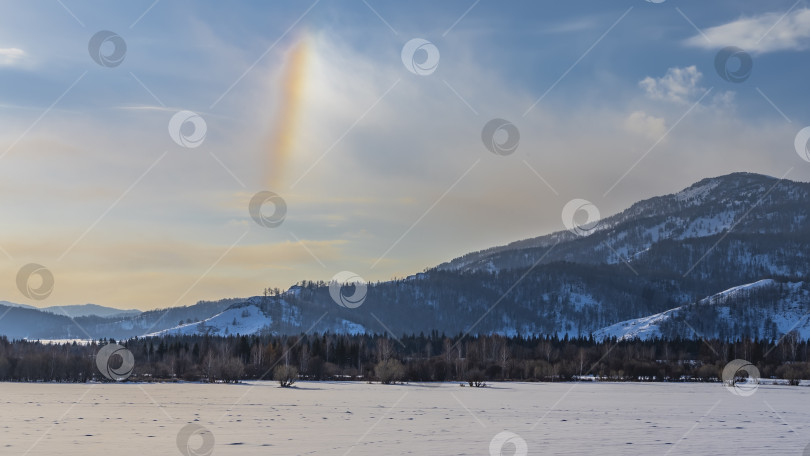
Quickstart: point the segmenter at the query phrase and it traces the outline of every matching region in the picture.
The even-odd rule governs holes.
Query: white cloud
[[[676,67],[669,68],[664,76],[659,78],[647,77],[638,83],[645,91],[648,97],[655,100],[661,100],[679,103],[689,103],[695,96],[703,93],[704,89],[698,86],[698,83],[702,77],[702,73],[694,65],[682,68]]]
[[[17,63],[25,54],[23,50],[16,48],[0,48],[0,66],[9,65],[13,65]]]
[[[699,34],[689,38],[685,41],[686,45],[708,49],[715,49],[727,46],[737,46],[750,53],[762,53],[787,50],[798,51],[810,48],[810,9],[804,9],[787,14],[774,12],[747,18],[743,18],[721,25],[709,28],[704,31],[705,37]]]
[[[667,128],[664,119],[650,115],[642,111],[635,111],[628,116],[624,122],[624,128],[629,132],[647,137],[651,139],[657,139],[663,137]]]

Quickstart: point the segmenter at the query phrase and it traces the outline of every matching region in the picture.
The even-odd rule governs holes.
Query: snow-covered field
[[[615,454],[756,454],[801,455],[810,442],[810,388],[761,385],[752,396],[736,396],[719,384],[503,383],[481,389],[463,388],[457,384],[388,386],[362,383],[298,383],[296,388],[283,389],[267,381],[239,385],[175,384],[0,384],[0,454],[5,455],[266,455],[316,454],[321,455],[498,455],[499,442],[505,442],[502,454],[544,454],[610,455]],[[185,453],[178,449],[178,434],[181,442],[190,441]],[[212,453],[199,448],[213,439]]]

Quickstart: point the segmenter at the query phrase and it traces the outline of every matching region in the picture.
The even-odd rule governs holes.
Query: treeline
[[[0,380],[66,382],[110,381],[97,367],[96,356],[101,347],[109,343],[118,343],[131,353],[135,365],[126,376],[128,381],[174,381],[235,382],[243,380],[268,380],[281,376],[289,386],[295,379],[316,380],[354,380],[392,382],[420,382],[459,381],[474,384],[497,381],[568,381],[591,376],[610,381],[717,381],[727,361],[744,358],[758,367],[763,378],[775,377],[789,380],[810,379],[810,347],[793,332],[781,340],[740,340],[734,341],[681,339],[640,341],[597,340],[586,338],[475,336],[447,336],[434,332],[397,338],[380,335],[303,334],[298,336],[180,336],[132,339],[126,341],[102,340],[85,344],[69,343],[46,343],[0,338]],[[108,361],[115,370],[124,362],[117,354]]]

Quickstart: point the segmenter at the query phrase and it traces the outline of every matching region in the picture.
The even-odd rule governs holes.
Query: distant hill
[[[82,305],[53,306],[42,308],[40,310],[58,315],[63,315],[71,317],[89,316],[110,317],[126,317],[139,315],[142,311],[134,309],[125,310],[92,304],[86,304]]]

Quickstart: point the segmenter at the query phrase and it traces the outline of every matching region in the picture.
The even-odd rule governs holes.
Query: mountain
[[[0,306],[13,307],[23,308],[32,309],[37,309],[36,307],[28,305],[15,303],[7,301],[0,301]]]
[[[6,318],[0,319],[0,334],[12,329],[29,337],[64,338],[66,333],[77,335],[76,323],[94,337],[127,337],[149,334],[237,334],[268,332],[293,334],[305,331],[418,333],[432,330],[449,333],[555,334],[559,336],[673,337],[693,334],[729,338],[745,336],[778,337],[810,309],[805,283],[810,283],[809,184],[748,173],[738,173],[703,180],[675,194],[640,201],[621,213],[605,218],[584,237],[567,230],[467,254],[405,279],[368,284],[365,301],[355,309],[334,304],[327,283],[306,281],[277,296],[225,300],[181,308],[144,312],[138,316],[50,321],[42,326],[7,327]],[[36,310],[14,308],[10,313]]]
[[[178,325],[206,319],[241,301],[237,299],[225,299],[213,302],[203,301],[191,306],[176,307],[165,309],[160,309],[132,314],[127,311],[109,316],[88,315],[80,316],[67,316],[63,313],[47,311],[43,309],[0,305],[0,334],[11,339],[95,339],[112,337],[118,339],[136,337],[174,327]],[[77,307],[87,309],[95,309],[82,306]]]
[[[793,245],[793,241],[803,242],[802,236],[808,233],[807,217],[810,210],[807,205],[810,184],[777,179],[757,174],[736,173],[727,176],[705,179],[678,193],[649,199],[637,203],[619,214],[603,219],[591,235],[584,237],[565,231],[522,241],[469,254],[440,265],[438,269],[460,271],[481,271],[528,267],[539,261],[546,248],[557,244],[557,248],[542,259],[542,263],[565,261],[582,264],[618,264],[627,260],[644,267],[666,258],[664,269],[685,273],[698,259],[697,252],[705,252],[703,245],[706,240],[714,241],[728,233],[735,245],[749,250],[735,252],[742,261],[745,253],[751,254],[756,265],[744,264],[763,274],[774,272],[788,273],[792,269],[785,263],[795,263],[794,253],[806,255],[807,251],[789,251],[764,245],[771,241]],[[706,278],[717,271],[698,265],[697,269],[689,272]],[[755,235],[757,243],[747,242]]]
[[[9,307],[38,310],[49,313],[58,315],[62,315],[70,317],[91,316],[107,317],[124,316],[134,316],[140,314],[140,310],[133,309],[125,310],[93,304],[75,305],[53,306],[41,308],[24,304],[20,304],[7,301],[0,301],[0,306]]]
[[[240,304],[234,305],[211,317],[199,322],[183,324],[175,327],[147,334],[148,336],[206,334],[223,336],[241,334],[256,334],[273,329],[280,329],[284,332],[299,333],[303,323],[300,311],[285,301],[273,302],[270,307],[265,299],[254,297]],[[329,319],[330,325],[321,327],[321,332],[329,331],[333,333],[360,334],[374,331],[369,331],[363,326],[345,319],[336,321]],[[274,308],[280,312],[273,316]],[[291,328],[291,331],[284,331],[285,328]]]
[[[699,301],[649,316],[621,322],[599,330],[594,333],[595,338],[602,339],[615,337],[619,339],[689,338],[726,339],[742,334],[764,339],[775,339],[794,330],[801,340],[810,338],[810,315],[807,302],[810,302],[810,282],[779,282],[772,279],[764,279],[757,282],[735,287]]]
[[[135,316],[141,313],[142,311],[134,309],[125,310],[92,304],[86,304],[82,305],[76,305],[56,306],[46,307],[41,309],[42,311],[58,315],[64,315],[70,317],[92,316],[107,317],[120,317]]]

